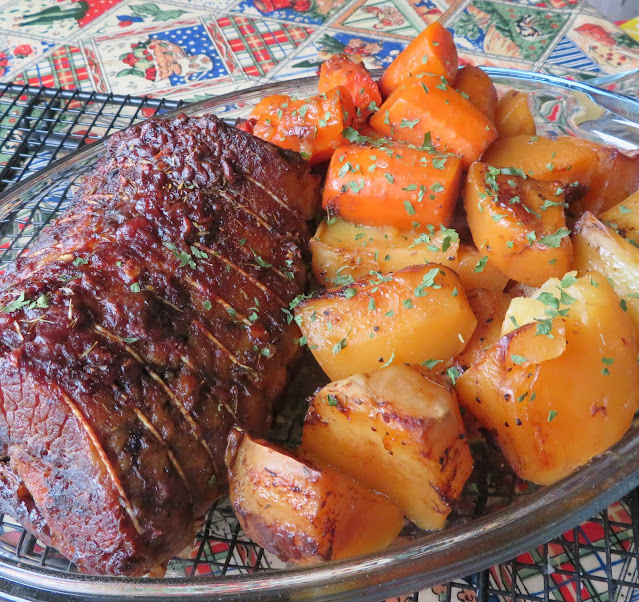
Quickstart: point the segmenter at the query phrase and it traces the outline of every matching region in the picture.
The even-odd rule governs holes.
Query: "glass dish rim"
[[[77,595],[150,600],[185,599],[198,600],[245,597],[286,596],[292,599],[337,599],[368,591],[378,600],[389,595],[396,595],[401,581],[401,591],[412,591],[478,571],[542,543],[584,520],[639,485],[639,424],[615,446],[559,483],[534,492],[506,507],[463,524],[425,535],[409,543],[367,556],[310,567],[219,577],[200,577],[193,579],[100,577],[55,571],[23,565],[17,560],[0,556],[0,578],[28,587],[63,595]],[[493,76],[514,80],[541,82],[562,90],[570,90],[620,103],[639,121],[639,100],[556,76],[512,69],[488,67],[486,71]],[[6,215],[25,194],[63,170],[94,158],[104,146],[106,138],[81,148],[10,188],[0,196],[0,213]],[[163,114],[161,118],[170,118],[180,113],[199,114],[250,95],[293,90],[294,85],[311,86],[317,77],[282,81],[207,99]]]

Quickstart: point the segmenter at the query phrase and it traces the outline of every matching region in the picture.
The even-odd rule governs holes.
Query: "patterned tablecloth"
[[[314,74],[321,61],[335,51],[361,55],[369,67],[386,66],[425,25],[439,19],[454,33],[461,63],[508,67],[545,72],[579,80],[639,68],[639,22],[627,22],[625,32],[584,3],[574,0],[512,0],[237,0],[0,0],[0,80],[73,89],[195,100],[275,80],[296,78]],[[563,600],[610,599],[605,579],[605,564],[612,565],[613,576],[630,584],[638,583],[637,562],[623,555],[607,554],[596,544],[604,539],[604,524],[615,532],[614,546],[629,551],[633,526],[626,501],[610,506],[606,519],[595,518],[549,545],[549,562],[553,580],[552,598]],[[543,596],[543,582],[538,572],[525,569],[543,559],[538,549],[521,555],[516,576],[499,566],[491,569],[491,586],[508,590],[516,580],[518,592]],[[575,536],[591,550],[580,559],[582,573],[578,593],[574,578],[562,569],[575,570],[570,551]],[[465,588],[455,587],[452,596],[467,602],[475,600],[476,577],[464,578]],[[446,598],[448,590],[444,585],[419,594],[419,600]],[[638,590],[621,587],[612,594],[617,601],[635,598]]]
[[[369,67],[384,67],[428,23],[439,19],[453,31],[462,63],[510,67],[546,72],[583,81],[601,72],[610,73],[639,67],[639,42],[584,3],[573,0],[519,0],[508,2],[492,0],[187,0],[156,1],[134,0],[0,0],[0,80],[26,81],[30,84],[140,95],[166,96],[193,100],[273,80],[289,79],[314,74],[323,57],[338,51],[362,55]]]

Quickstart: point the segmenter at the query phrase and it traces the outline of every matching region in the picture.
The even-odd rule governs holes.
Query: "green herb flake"
[[[456,383],[457,379],[461,376],[462,372],[461,371],[458,367],[454,366],[452,367],[451,367],[446,370],[446,374],[451,381],[453,387]]]
[[[49,307],[48,299],[46,294],[42,294],[36,299],[35,304],[35,308],[45,309]]]
[[[330,394],[329,393],[326,397],[327,404],[332,407],[337,406],[338,402],[337,398],[334,396]]]
[[[381,368],[383,368],[387,367],[393,362],[395,355],[395,354],[393,351],[388,361],[383,364],[382,364]]]
[[[351,171],[352,166],[350,162],[347,162],[339,169],[338,174],[339,177],[343,177],[348,173]]]
[[[332,353],[335,355],[339,353],[342,350],[347,347],[347,340],[348,339],[344,338],[337,343],[332,347]]]
[[[416,214],[414,207],[410,201],[404,201],[404,207],[407,213],[412,216]]]
[[[551,330],[552,330],[552,319],[538,319],[537,322],[536,332],[535,334],[539,336],[543,335],[552,338]]]
[[[402,118],[400,124],[400,128],[405,128],[412,129],[418,124],[420,120],[419,118],[412,120],[408,120],[404,118]]]
[[[474,272],[478,273],[483,271],[488,261],[488,256],[484,256],[479,259],[474,269]]]
[[[552,422],[556,417],[558,414],[559,413],[555,410],[550,410],[547,418],[548,422]]]
[[[267,269],[273,266],[272,265],[272,264],[264,260],[252,249],[251,250],[253,254],[257,265],[261,268]]]
[[[414,292],[416,297],[426,296],[428,293],[425,289],[435,286],[435,278],[441,270],[437,267],[431,269],[424,275],[422,279],[422,283],[416,288]]]
[[[515,354],[511,354],[511,360],[516,364],[520,365],[528,361],[526,358],[520,355]]]
[[[441,363],[442,360],[438,360],[428,359],[420,364],[430,370],[434,368],[436,364]]]
[[[565,288],[569,288],[567,287],[571,286],[577,282],[577,278],[575,277],[576,273],[575,271],[566,274],[560,282],[560,287]]]
[[[561,241],[564,237],[568,236],[570,232],[567,228],[563,227],[558,229],[555,233],[547,235],[539,239],[540,243],[552,248],[557,248],[561,246]]]

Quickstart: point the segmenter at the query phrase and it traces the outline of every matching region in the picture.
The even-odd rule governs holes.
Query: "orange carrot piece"
[[[450,84],[454,81],[457,74],[458,64],[458,54],[453,38],[449,31],[440,22],[434,22],[424,29],[393,61],[384,72],[379,83],[380,90],[384,98],[388,97],[391,93],[417,75],[427,73],[444,77]]]
[[[397,140],[418,146],[430,138],[432,145],[441,152],[453,153],[461,157],[464,167],[468,167],[472,162],[476,161],[497,137],[497,131],[490,119],[447,83],[444,78],[423,74],[419,79],[395,91],[382,105],[377,113],[371,117],[370,123],[373,128]]]
[[[363,136],[371,140],[378,140],[382,139],[387,140],[386,136],[381,132],[378,131],[371,127],[369,123],[367,123],[356,129],[362,137]]]
[[[458,195],[462,170],[461,161],[455,156],[434,154],[394,142],[382,143],[378,142],[373,146],[350,145],[338,149],[333,156],[328,169],[323,196],[323,206],[331,216],[337,216],[354,223],[372,226],[394,226],[401,230],[427,230],[429,226],[450,225]]]
[[[248,121],[254,120],[253,134],[278,146],[300,152],[304,156],[313,164],[328,160],[336,148],[349,142],[342,135],[343,130],[351,125],[355,114],[354,107],[346,88],[336,87],[324,93],[305,99],[296,100],[286,95],[274,95],[265,97],[254,109]]]
[[[238,130],[239,129],[252,134],[253,132],[255,120],[248,119],[238,123],[236,126]]]
[[[356,124],[364,123],[368,116],[378,109],[382,102],[377,83],[373,80],[363,62],[357,62],[343,54],[337,54],[322,63],[319,74],[318,91],[324,93],[338,86],[342,86],[348,90],[356,111],[354,120]]]
[[[491,79],[485,71],[478,67],[474,66],[464,66],[458,72],[454,84],[455,89],[468,99],[471,103],[483,113],[492,121],[494,121],[497,102],[497,93]]]

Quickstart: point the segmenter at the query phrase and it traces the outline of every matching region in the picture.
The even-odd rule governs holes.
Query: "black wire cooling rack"
[[[535,549],[521,554],[517,558],[484,571],[431,589],[425,593],[413,593],[403,597],[406,602],[429,599],[464,602],[508,600],[625,601],[639,600],[639,497],[636,490],[592,519]],[[72,151],[142,119],[180,107],[181,102],[5,84],[0,86],[0,192]],[[193,545],[169,564],[167,576],[189,579],[202,575],[246,574],[283,565],[244,536],[227,502],[222,502],[211,511],[197,532]],[[77,572],[76,568],[54,550],[42,545],[10,518],[0,516],[0,558],[9,556],[25,565],[64,572]],[[12,231],[3,231],[3,238],[10,241],[0,246],[0,264],[11,261],[48,220],[65,205],[73,182],[65,184],[49,205],[30,208],[28,215],[12,217]],[[470,518],[496,501],[507,504],[518,484],[511,475],[502,475],[493,483],[484,481],[484,487],[461,516]]]

